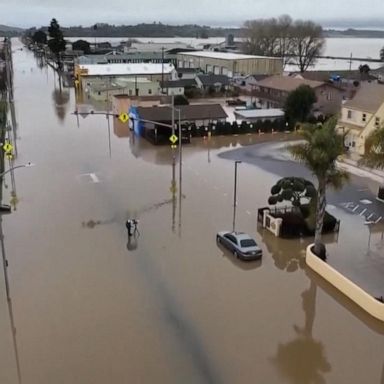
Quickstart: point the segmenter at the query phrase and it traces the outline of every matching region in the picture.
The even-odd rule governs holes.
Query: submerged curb
[[[344,294],[372,316],[384,322],[384,304],[373,297],[361,288],[318,257],[311,251],[313,243],[306,248],[306,264],[313,270]]]

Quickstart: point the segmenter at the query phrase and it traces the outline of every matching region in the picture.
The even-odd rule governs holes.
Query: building
[[[345,134],[345,145],[352,151],[362,155],[365,153],[365,140],[370,133],[383,124],[384,120],[384,85],[372,83],[362,83],[354,98],[344,103],[341,110],[341,116],[338,123],[338,128],[339,132]]]
[[[248,122],[269,121],[274,122],[272,121],[280,120],[284,119],[285,114],[282,109],[275,109],[272,108],[268,109],[248,109],[236,110],[235,108],[234,114],[237,120],[247,121]]]
[[[224,75],[208,74],[199,74],[196,78],[197,87],[201,89],[206,92],[208,92],[211,90],[215,92],[219,92],[223,90],[227,90],[229,87],[229,80],[228,76]]]
[[[159,82],[149,80],[145,78],[116,78],[116,79],[106,84],[98,84],[92,83],[87,88],[86,94],[91,98],[98,101],[107,101],[111,100],[112,96],[118,94],[125,94],[129,96],[153,96],[160,95],[161,91],[160,87]]]
[[[143,78],[152,81],[158,81],[176,79],[177,75],[174,66],[171,64],[135,63],[129,64],[79,64],[75,66],[75,78],[80,81],[80,85],[85,91],[88,87],[97,85],[97,86],[109,84],[118,78],[120,79],[134,79]]]
[[[302,85],[306,85],[312,88],[316,95],[317,101],[313,106],[313,113],[316,115],[321,115],[325,116],[337,113],[340,109],[343,98],[343,91],[331,84],[327,83],[288,76],[272,76],[258,81],[257,85],[251,94],[256,97],[256,105],[261,108],[282,108],[289,93],[293,91]]]
[[[141,63],[170,63],[176,66],[177,62],[177,58],[176,54],[171,54],[167,52],[162,53],[161,51],[132,51],[123,53],[118,51],[111,51],[107,53],[100,55],[83,55],[75,59],[75,63],[80,65],[89,64],[110,64]]]
[[[128,113],[131,107],[151,107],[165,105],[169,105],[171,102],[171,98],[167,96],[157,96],[135,97],[131,97],[125,94],[117,94],[112,97],[112,111],[115,116],[119,115],[123,113]],[[129,125],[120,121],[117,117],[113,117],[113,130],[114,134],[118,137],[129,137],[129,129],[132,128],[132,124],[130,121]]]
[[[178,68],[192,68],[199,69],[208,74],[211,73],[219,75],[225,75],[230,77],[247,75],[252,74],[267,74],[271,75],[276,74],[281,74],[283,71],[283,62],[282,58],[272,57],[247,55],[234,53],[209,51],[197,51],[195,52],[182,52],[177,54],[177,64]]]
[[[179,79],[181,80],[176,80],[161,82],[160,85],[162,92],[163,93],[167,95],[184,95],[185,88],[186,89],[197,88],[197,83],[195,79]]]
[[[133,117],[134,123],[134,130],[141,135],[150,139],[155,143],[159,142],[159,137],[165,138],[166,143],[172,132],[171,128],[153,123],[141,122],[140,119],[171,125],[172,121],[172,106],[156,106],[154,107],[131,107],[129,111],[130,116]],[[218,121],[225,122],[227,117],[226,113],[220,104],[196,104],[192,105],[183,105],[177,106],[177,111],[175,111],[173,115],[175,120],[175,124],[177,124],[179,120],[179,110],[180,112],[180,122],[182,125],[189,124],[194,124],[199,127],[202,126],[207,126],[211,123],[216,125]]]

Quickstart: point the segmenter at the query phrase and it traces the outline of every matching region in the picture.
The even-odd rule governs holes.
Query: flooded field
[[[73,89],[59,87],[57,75],[49,68],[39,67],[34,56],[14,40],[15,97],[18,123],[17,137],[18,163],[33,161],[37,166],[15,171],[16,210],[1,219],[3,246],[8,262],[11,301],[7,302],[4,288],[0,294],[0,383],[46,384],[57,383],[86,384],[125,383],[296,383],[363,383],[382,384],[384,380],[384,326],[367,315],[316,275],[305,268],[304,251],[310,240],[279,240],[257,226],[256,209],[266,205],[270,188],[280,176],[260,160],[244,162],[238,168],[238,202],[236,228],[254,235],[265,253],[261,263],[241,263],[215,243],[215,235],[219,230],[232,229],[234,159],[218,156],[224,152],[259,142],[258,136],[219,138],[209,140],[197,139],[183,149],[182,185],[177,161],[174,167],[169,147],[157,147],[131,136],[129,132],[111,120],[109,129],[105,116],[74,117],[75,97]],[[334,255],[366,249],[368,236],[337,206],[343,222],[339,238],[327,240]],[[139,219],[139,235],[129,240],[125,226],[127,218]],[[11,181],[6,178],[4,204],[11,199]],[[352,231],[359,231],[361,246],[357,246]],[[376,247],[380,234],[372,234],[371,245]],[[1,273],[0,286],[4,287],[4,277]],[[381,256],[375,247],[375,257]]]

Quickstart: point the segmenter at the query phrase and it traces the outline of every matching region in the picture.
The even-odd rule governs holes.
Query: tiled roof
[[[375,113],[384,102],[384,85],[375,83],[361,83],[361,85],[352,99],[347,101],[343,106],[347,108],[374,113]]]
[[[220,104],[196,104],[192,105],[185,105],[177,106],[178,109],[180,109],[181,120],[206,120],[210,119],[214,120],[227,118],[227,115]],[[171,121],[172,117],[172,108],[168,106],[162,107],[139,107],[137,108],[139,115],[142,119],[156,121]],[[179,118],[178,117],[178,113],[175,113],[175,119]]]
[[[304,79],[289,77],[291,76],[270,76],[258,82],[259,86],[279,90],[290,92],[302,85],[307,85],[312,88],[317,88],[325,83],[317,81]]]

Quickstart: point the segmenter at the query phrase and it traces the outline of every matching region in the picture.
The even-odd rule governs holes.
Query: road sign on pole
[[[122,113],[118,116],[119,120],[123,123],[126,123],[129,119],[129,117],[127,113]]]
[[[174,144],[178,141],[178,137],[174,134],[172,134],[169,138],[170,142],[173,144]]]

